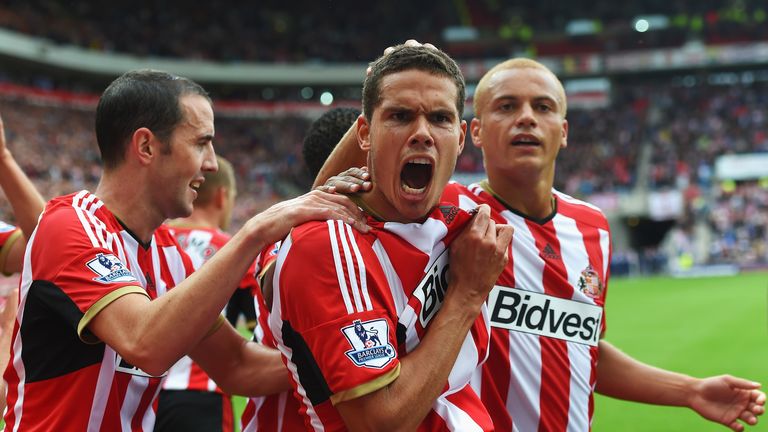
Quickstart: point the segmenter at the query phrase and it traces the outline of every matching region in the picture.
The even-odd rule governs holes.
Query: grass
[[[630,355],[652,365],[701,377],[726,373],[760,381],[768,387],[768,273],[749,273],[731,277],[714,277],[690,279],[657,278],[627,279],[613,279],[610,284],[606,316],[608,328],[606,339]],[[661,407],[620,401],[597,395],[592,432],[724,432],[727,428],[705,421],[689,409]],[[234,398],[237,422],[245,404],[244,398]],[[758,426],[747,430],[756,431],[768,431],[768,416]]]
[[[731,277],[714,277],[690,279],[655,278],[613,280],[609,286],[608,305],[606,312],[608,328],[606,339],[630,355],[652,365],[700,377],[727,373],[763,382],[768,386],[768,312],[768,273],[749,273]],[[689,409],[652,406],[621,401],[597,395],[593,427],[594,432],[629,432],[726,431],[725,427],[707,422]],[[764,418],[752,431],[768,431],[768,418]]]

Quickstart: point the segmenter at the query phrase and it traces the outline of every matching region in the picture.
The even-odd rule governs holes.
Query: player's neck
[[[507,207],[533,219],[544,219],[551,215],[554,210],[554,198],[552,192],[552,182],[539,179],[536,181],[522,181],[519,179],[510,179],[506,177],[490,176],[488,180],[484,182],[484,188],[503,203]]]
[[[195,208],[190,216],[185,218],[178,218],[173,220],[172,225],[181,227],[194,228],[210,228],[219,229],[219,220],[221,219],[220,210],[204,207]]]
[[[105,172],[95,192],[96,196],[103,202],[106,208],[120,220],[122,224],[134,234],[139,241],[147,243],[151,241],[153,232],[166,220],[159,209],[155,208],[147,198],[146,191],[141,188],[142,181],[127,181],[116,172]]]
[[[350,198],[362,209],[370,216],[378,221],[383,222],[412,223],[422,223],[428,216],[428,214],[421,218],[413,220],[406,218],[398,212],[396,208],[390,204],[387,200],[380,197],[376,200],[376,194],[370,193],[359,195],[351,195]]]

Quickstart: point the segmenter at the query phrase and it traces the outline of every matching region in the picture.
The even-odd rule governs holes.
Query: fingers
[[[724,375],[724,378],[728,385],[732,387],[747,389],[757,389],[761,387],[761,383],[729,375]]]
[[[510,244],[514,233],[514,229],[511,225],[505,224],[496,225],[496,235],[497,247],[500,250],[504,250],[508,258],[508,255],[509,246]]]
[[[363,213],[356,204],[347,197],[342,195],[326,193],[317,189],[306,195],[308,200],[314,200],[319,202],[310,204],[310,205],[325,204],[332,210],[332,218],[343,221],[351,225],[358,230],[362,232],[367,232],[371,229],[367,224]],[[314,193],[314,197],[309,195]]]
[[[437,50],[437,49],[433,44],[429,43],[425,43],[423,44],[414,39],[409,39],[402,45],[410,47],[415,47],[424,46],[424,47]],[[395,50],[395,46],[390,46],[385,49],[383,53],[385,55],[389,55]]]
[[[739,419],[750,425],[755,425],[757,422],[757,416],[754,415],[751,411],[747,410],[744,410],[739,417]]]

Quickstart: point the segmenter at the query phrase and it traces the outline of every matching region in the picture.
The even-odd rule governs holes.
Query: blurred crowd
[[[193,9],[180,2],[110,2],[35,0],[5,0],[0,5],[0,26],[49,39],[62,44],[72,44],[99,51],[132,53],[143,56],[165,56],[233,62],[259,62],[368,61],[380,53],[381,48],[412,37],[437,43],[455,58],[507,57],[515,53],[526,52],[532,55],[568,55],[578,53],[679,46],[694,40],[710,44],[762,40],[768,35],[768,8],[759,0],[698,1],[693,0],[628,2],[617,8],[614,1],[574,0],[567,2],[539,2],[534,9],[524,3],[487,0],[459,0],[438,5],[428,2],[369,2],[361,12],[359,2],[348,0],[240,2],[229,0],[196,4]],[[634,20],[641,16],[662,17],[651,21],[651,31],[640,34],[634,30]],[[156,38],[156,30],[161,28],[165,37]]]
[[[612,103],[606,108],[587,110],[571,109],[568,114],[569,126],[568,148],[560,153],[555,187],[569,195],[590,200],[598,194],[614,196],[630,192],[639,187],[652,191],[679,190],[683,194],[685,212],[671,235],[674,246],[668,250],[615,251],[616,260],[655,271],[664,266],[665,254],[680,256],[695,255],[696,227],[706,226],[709,240],[707,253],[699,253],[696,262],[767,264],[768,184],[758,179],[748,182],[724,182],[714,177],[715,159],[724,154],[768,151],[768,121],[764,107],[768,105],[768,76],[741,72],[723,86],[723,76],[684,76],[653,81],[615,82],[611,91]],[[0,92],[0,111],[5,122],[10,148],[46,198],[85,188],[93,190],[100,173],[98,152],[93,131],[94,106],[45,101],[5,95]],[[312,184],[301,156],[301,142],[313,116],[305,112],[276,114],[268,117],[223,112],[217,114],[215,146],[218,152],[233,162],[238,179],[238,199],[233,226],[238,227],[251,216],[277,201],[304,192]],[[483,177],[482,155],[468,139],[457,165],[457,172]],[[6,200],[0,200],[0,220],[12,220]],[[640,164],[643,147],[649,156],[646,164]]]
[[[5,99],[0,95],[0,110],[5,126],[9,147],[22,168],[31,177],[45,199],[83,189],[94,190],[101,172],[94,130],[94,108],[79,108],[63,104],[42,104],[19,98]],[[234,224],[237,228],[250,217],[286,196],[295,195],[312,184],[301,157],[301,147],[303,136],[311,121],[305,117],[247,118],[218,116],[216,123],[216,137],[215,144],[217,151],[233,163],[238,179],[238,204],[234,212]],[[7,200],[0,198],[0,220],[13,221]]]

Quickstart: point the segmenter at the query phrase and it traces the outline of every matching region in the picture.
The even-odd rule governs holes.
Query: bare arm
[[[287,391],[291,388],[287,370],[281,358],[279,351],[245,339],[226,321],[216,332],[202,340],[189,355],[196,361],[226,393],[247,396],[259,396]]]
[[[650,366],[636,360],[622,352],[606,341],[600,341],[596,391],[600,393],[615,398],[651,404],[689,407],[706,419],[725,425],[735,431],[741,431],[745,428],[738,420],[754,426],[757,422],[757,417],[764,412],[765,394],[759,390],[761,384],[727,375],[700,379]]]
[[[317,191],[313,191],[298,198],[277,204],[249,220],[242,229],[201,268],[165,295],[151,301],[144,295],[129,294],[112,301],[89,322],[88,328],[95,336],[112,347],[128,362],[153,375],[162,374],[183,355],[191,351],[214,323],[244,274],[258,253],[265,245],[282,239],[292,227],[310,220],[340,219],[354,222],[359,229],[366,230],[360,210],[346,197]]]
[[[338,174],[352,167],[360,167],[366,165],[367,161],[367,153],[360,148],[357,137],[357,123],[354,123],[341,139],[334,149],[328,157],[320,170],[313,184],[313,188],[324,185],[329,178]]]
[[[399,376],[387,386],[364,396],[339,403],[336,407],[350,430],[415,430],[428,413],[433,403],[443,390],[465,337],[479,313],[487,295],[507,261],[507,250],[512,234],[512,228],[505,225],[496,226],[490,218],[489,208],[484,205],[471,223],[451,246],[450,281],[442,307],[429,326],[427,333],[416,349],[401,359]]]
[[[31,181],[22,170],[7,147],[3,122],[0,117],[0,184],[12,207],[19,226],[28,239],[37,224],[39,215],[44,209],[45,201]]]

